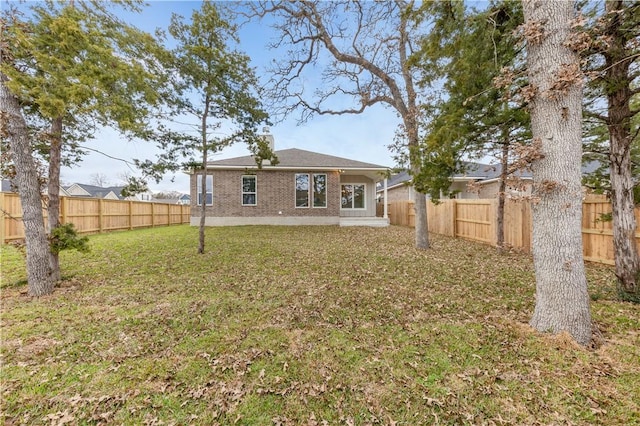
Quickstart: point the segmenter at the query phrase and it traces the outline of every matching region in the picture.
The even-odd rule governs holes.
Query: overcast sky
[[[387,146],[391,144],[399,121],[394,110],[379,106],[371,109],[360,115],[316,117],[303,125],[297,125],[294,117],[271,127],[271,132],[274,136],[276,149],[298,148],[386,166],[393,166],[393,160]],[[81,163],[71,168],[63,168],[61,178],[64,183],[90,183],[92,175],[98,174],[105,175],[108,183],[114,185],[122,184],[122,176],[126,173],[134,175],[140,174],[122,162],[96,153],[89,153]],[[251,23],[242,28],[240,35],[240,49],[250,56],[261,80],[266,82],[265,69],[274,54],[265,46],[275,36],[267,24]],[[145,142],[127,142],[115,131],[107,129],[86,146],[99,150],[112,157],[127,159],[152,159],[157,151],[153,143]],[[133,22],[143,30],[151,32],[157,28],[167,29],[173,11],[190,19],[192,9],[199,9],[200,2],[151,1],[141,16],[137,16]],[[179,173],[174,175],[168,175],[161,183],[150,182],[150,188],[153,192],[174,190],[189,193],[188,175]],[[250,154],[243,145],[235,145],[216,155],[214,160]]]

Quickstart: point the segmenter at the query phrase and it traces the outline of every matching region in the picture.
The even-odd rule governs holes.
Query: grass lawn
[[[5,424],[162,424],[317,425],[524,424],[623,425],[640,424],[640,308],[616,301],[612,268],[588,264],[592,310],[599,332],[597,347],[579,348],[566,337],[534,333],[527,325],[533,309],[535,284],[531,256],[513,253],[499,254],[488,246],[432,235],[433,250],[419,251],[413,247],[413,229],[398,227],[382,229],[325,227],[243,227],[207,229],[207,254],[197,255],[197,229],[187,226],[169,227],[92,236],[90,254],[62,253],[64,281],[53,295],[36,299],[27,297],[23,255],[12,247],[2,246],[1,368],[1,421]]]

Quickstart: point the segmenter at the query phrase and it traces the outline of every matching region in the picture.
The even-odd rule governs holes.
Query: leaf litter
[[[64,287],[52,296],[33,301],[20,295],[20,287],[3,284],[20,280],[21,267],[9,267],[12,276],[3,276],[2,308],[3,420],[5,424],[355,424],[640,424],[638,402],[632,397],[640,384],[640,316],[635,306],[615,301],[615,278],[609,266],[587,265],[594,318],[602,340],[597,348],[589,350],[574,345],[566,336],[548,336],[534,332],[526,325],[533,308],[535,285],[531,256],[513,252],[499,253],[484,245],[432,235],[432,249],[424,252],[413,247],[413,229],[397,227],[383,229],[323,227],[244,227],[207,230],[207,254],[195,255],[196,230],[187,226],[92,236],[93,251],[90,263],[77,254],[63,254],[63,272],[73,277],[73,286]]]

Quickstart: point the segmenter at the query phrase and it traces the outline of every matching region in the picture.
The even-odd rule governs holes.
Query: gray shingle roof
[[[13,188],[10,180],[8,179],[1,179],[1,192],[14,192],[14,188]]]
[[[453,178],[461,180],[466,179],[470,179],[482,181],[499,178],[501,170],[501,164],[487,164],[471,162],[465,162],[464,164],[465,170],[454,174]],[[410,182],[411,177],[407,171],[401,171],[401,172],[390,177],[387,183],[388,187],[392,187],[406,182]],[[522,171],[517,174],[523,178],[530,178],[532,175],[530,171]]]
[[[76,184],[89,193],[92,197],[99,198],[103,198],[111,192],[112,192],[120,199],[124,199],[121,193],[124,187],[125,186],[120,186],[102,187],[93,185],[77,183]],[[66,189],[71,188],[70,187],[64,188]]]
[[[480,181],[484,181],[499,178],[501,171],[501,164],[486,164],[471,162],[465,162],[465,171],[454,174],[454,179],[476,179]],[[388,180],[387,184],[388,188],[407,182],[411,182],[411,177],[407,171],[402,171],[399,173],[391,176]],[[602,164],[597,161],[589,161],[582,165],[582,174],[585,175],[592,173]],[[516,173],[521,178],[531,178],[532,174],[530,170],[523,170]]]
[[[339,169],[369,169],[386,170],[388,167],[324,154],[294,148],[289,149],[274,151],[279,161],[275,168],[316,168]],[[246,156],[208,162],[208,166],[213,168],[236,167],[255,167],[256,163],[254,157],[250,155]]]

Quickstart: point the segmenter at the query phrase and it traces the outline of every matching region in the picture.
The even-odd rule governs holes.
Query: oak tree
[[[531,123],[534,145],[539,147],[539,157],[532,163],[534,200],[532,204],[533,228],[532,244],[536,282],[536,298],[535,309],[530,324],[539,331],[557,333],[567,331],[579,344],[588,345],[592,339],[590,306],[583,258],[581,226],[582,208],[581,165],[582,143],[582,79],[579,56],[566,45],[573,35],[571,28],[576,13],[573,2],[546,0],[522,0],[525,22],[523,31],[527,44],[527,70],[533,95],[530,103]]]
[[[269,47],[288,52],[282,58],[274,60],[267,94],[283,115],[299,110],[301,123],[316,115],[358,114],[377,104],[387,106],[397,113],[401,121],[400,135],[408,150],[411,175],[418,175],[421,168],[420,138],[421,106],[427,102],[427,90],[418,90],[417,81],[420,68],[410,60],[418,46],[417,35],[429,25],[416,19],[414,13],[418,8],[413,1],[396,0],[384,2],[350,1],[300,1],[296,2],[278,1],[251,3],[254,16],[270,19],[277,34],[276,41]],[[425,195],[419,192],[415,205],[416,213],[415,239],[416,247],[424,249],[429,248]],[[304,83],[315,78],[312,73],[321,71],[321,78],[310,92]]]

